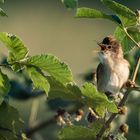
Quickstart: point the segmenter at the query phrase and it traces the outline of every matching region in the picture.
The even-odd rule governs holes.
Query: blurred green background
[[[97,55],[98,47],[95,41],[101,41],[104,37],[113,33],[116,26],[113,22],[107,20],[103,20],[81,19],[74,18],[75,14],[75,10],[69,10],[64,7],[60,0],[6,0],[5,4],[1,4],[1,7],[8,13],[8,18],[0,17],[0,32],[4,31],[18,35],[23,41],[29,49],[30,55],[49,53],[54,54],[69,65],[73,73],[74,78],[76,82],[80,85],[84,82],[83,78],[83,74],[91,70],[96,69],[98,63]],[[25,129],[30,126],[36,125],[38,123],[50,118],[55,114],[55,110],[50,109],[46,102],[46,96],[44,95],[38,98],[34,99],[30,99],[23,101],[16,100],[14,99],[10,99],[12,105],[18,108],[20,114],[25,122]],[[129,135],[129,140],[135,139],[136,140],[140,139],[140,103],[138,103],[137,107],[133,107],[133,103],[131,102],[129,103],[130,109],[130,113],[134,113],[133,117],[130,117],[131,123],[132,128],[130,127],[132,131]],[[32,140],[56,140],[56,134],[60,128],[56,124],[40,130],[32,136]],[[99,0],[79,0],[79,7],[84,6],[91,7],[108,12],[108,9],[104,9],[104,7]],[[140,4],[139,0],[119,0],[117,1],[129,7],[133,10],[139,9]],[[31,111],[33,103],[36,104],[37,115],[34,115],[35,119],[35,122],[30,121],[31,117]],[[0,52],[1,55],[7,55],[7,50],[1,43]]]

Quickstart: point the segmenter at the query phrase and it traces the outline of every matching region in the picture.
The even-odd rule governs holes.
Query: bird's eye
[[[113,47],[109,45],[107,48],[110,49]]]

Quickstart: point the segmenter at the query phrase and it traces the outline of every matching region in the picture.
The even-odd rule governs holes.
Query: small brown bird
[[[116,96],[117,93],[119,93],[119,91],[123,85],[123,84],[127,82],[129,75],[129,64],[127,60],[123,58],[123,52],[121,46],[117,40],[112,36],[107,36],[109,37],[105,37],[101,43],[98,43],[101,49],[99,53],[100,64],[98,65],[96,73],[97,75],[97,85],[98,91],[106,93],[106,95]]]

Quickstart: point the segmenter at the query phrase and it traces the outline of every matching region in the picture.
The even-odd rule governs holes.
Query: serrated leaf
[[[16,36],[5,32],[1,32],[3,33],[0,33],[0,40],[5,44],[9,51],[9,55],[8,60],[9,63],[15,63],[13,62],[19,61],[25,58],[28,52],[27,48],[25,46],[21,40]]]
[[[66,85],[61,83],[53,78],[54,77],[48,76],[47,78],[50,84],[50,88],[49,97],[50,99],[57,98],[61,98],[67,100],[78,100],[76,101],[80,100],[81,94],[81,92],[78,86],[74,84],[73,83],[69,84]]]
[[[95,138],[95,134],[94,131],[91,130],[91,129],[81,126],[68,126],[70,127],[66,127],[62,129],[59,135],[59,139],[62,140],[93,140]]]
[[[100,0],[109,8],[116,14],[117,14],[117,17],[118,15],[124,25],[129,26],[127,25],[131,26],[129,25],[135,25],[137,20],[136,17],[135,11],[134,13],[131,9],[130,9],[127,7],[112,0]]]
[[[7,76],[8,75],[3,74],[1,70],[0,71],[0,94],[3,96],[7,95],[9,91],[11,86],[10,85],[9,80]]]
[[[0,15],[4,17],[5,15],[7,18],[7,15],[4,10],[0,8]]]
[[[38,72],[36,68],[32,67],[27,67],[27,72],[33,83],[36,88],[39,89],[44,90],[48,96],[49,88],[50,90],[50,85],[47,79],[46,80],[46,76],[45,78],[39,71]]]
[[[72,74],[70,68],[65,63],[60,61],[57,57],[54,56],[49,54],[47,55],[43,54],[45,55],[37,55],[32,57],[27,60],[27,65],[30,65],[40,68],[40,69],[45,71],[52,76],[57,80],[61,82],[62,83],[67,84],[65,83],[71,82],[73,81]]]
[[[66,8],[75,9],[77,7],[78,1],[79,0],[61,0],[63,4],[64,4]]]
[[[118,16],[114,15],[108,15],[96,9],[93,9],[85,7],[80,7],[82,8],[78,8],[76,13],[76,17],[81,18],[102,18],[110,20],[115,22],[119,24],[121,24],[121,21]]]
[[[24,66],[21,62],[21,64],[17,62],[18,63],[14,62],[16,63],[12,64],[12,66],[11,66],[13,70],[13,71],[18,72],[24,69],[25,68],[25,64]]]
[[[125,54],[132,50],[135,46],[135,44],[126,34],[120,27],[117,27],[114,33],[114,35],[121,44],[123,48],[124,54]],[[136,31],[138,30],[133,30],[129,29],[131,30],[127,30],[128,34],[137,42],[140,42],[140,32]]]
[[[108,111],[113,113],[117,113],[118,111],[117,107],[114,102],[108,100],[107,96],[105,94],[98,92],[96,88],[93,84],[89,83],[85,83],[81,89],[84,101],[83,99],[83,101],[89,106],[95,109],[95,110],[99,115],[103,117],[106,109],[108,109]]]
[[[110,20],[110,16],[109,16],[98,10],[84,7],[80,7],[82,8],[78,8],[76,12],[76,17],[85,18],[107,18],[108,19],[109,18]]]
[[[19,133],[22,128],[23,122],[22,122],[18,112],[16,109],[9,105],[4,102],[0,105],[0,116],[4,116],[2,117],[0,117],[0,137],[4,139],[2,140],[17,140],[21,139],[19,137]]]
[[[57,98],[61,98],[67,100],[74,100],[79,101],[79,102],[94,108],[99,114],[99,115],[103,116],[104,115],[104,111],[106,108],[111,112],[116,113],[118,111],[116,105],[112,102],[107,99],[106,95],[105,95],[102,93],[97,92],[96,87],[92,87],[94,86],[91,84],[86,83],[81,89],[76,85],[72,83],[70,84],[65,85],[56,80],[52,77],[48,76],[47,78],[50,84],[50,88],[49,97],[50,99]]]

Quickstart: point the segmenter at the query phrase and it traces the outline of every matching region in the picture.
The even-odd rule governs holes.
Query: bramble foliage
[[[88,107],[93,109],[99,120],[94,122],[94,126],[92,123],[89,128],[85,126],[77,125],[68,126],[64,127],[60,133],[59,138],[62,140],[67,140],[74,139],[72,140],[85,139],[94,139],[103,125],[107,113],[118,113],[118,108],[114,101],[109,99],[105,94],[97,91],[96,86],[91,83],[84,83],[82,87],[80,87],[74,82],[73,78],[72,73],[68,65],[63,62],[55,56],[51,54],[45,54],[30,56],[28,49],[21,40],[15,35],[6,32],[2,32],[0,35],[0,41],[4,43],[7,48],[9,53],[7,59],[7,63],[1,64],[0,73],[0,94],[4,100],[0,107],[0,114],[5,116],[4,118],[0,117],[0,136],[4,139],[9,139],[9,137],[15,139],[19,139],[21,136],[20,127],[21,129],[21,124],[17,110],[10,106],[7,100],[10,89],[10,80],[8,79],[8,75],[4,74],[2,70],[3,66],[8,68],[17,74],[19,73],[26,73],[31,81],[33,85],[33,89],[44,91],[49,99],[60,98],[66,100],[70,100],[78,102]],[[99,10],[89,8],[85,7],[78,8],[78,0],[62,0],[62,2],[67,8],[76,9],[76,18],[101,18],[109,20],[114,22],[118,25],[114,33],[115,36],[119,41],[122,45],[125,53],[127,53],[131,50],[136,46],[138,47],[140,46],[136,43],[140,41],[140,21],[138,15],[127,7],[116,2],[111,0],[101,0],[102,3],[109,8],[112,12],[111,14],[107,14]],[[116,136],[117,139],[122,140],[127,139],[122,135],[119,132]],[[7,16],[5,12],[0,8],[0,16]],[[108,129],[107,129],[105,136],[110,133]],[[1,0],[0,2],[4,4],[4,0]]]
[[[138,44],[140,41],[140,12],[138,11],[135,12],[123,5],[111,0],[101,0],[102,3],[110,9],[111,13],[107,14],[102,11],[96,9],[85,7],[78,7],[76,11],[76,18],[93,18],[93,19],[97,18],[106,19],[114,22],[117,26],[114,32],[114,35],[121,44],[123,48],[124,53],[130,62],[131,66],[131,72],[133,68],[134,70],[135,59],[135,55],[136,53],[139,59],[140,57],[140,45]],[[61,140],[74,139],[96,139],[96,135],[100,132],[96,130],[96,134],[92,133],[92,127],[91,129],[79,126],[72,126],[63,128],[60,134],[60,138]],[[99,95],[95,97],[97,98],[93,98],[96,92],[95,90],[93,95],[91,92],[93,88],[92,86],[91,88],[89,83],[86,87],[89,87],[82,91],[84,91],[84,95],[88,96],[87,101],[90,96],[93,102],[94,100],[93,106],[90,103],[90,101],[88,101],[88,106],[93,107],[95,111],[99,114],[101,115],[97,110],[96,105],[96,101],[100,95],[101,94],[97,93]],[[101,104],[97,104],[97,107],[102,106],[102,109],[100,108],[105,114],[105,110],[107,107],[107,101],[105,104],[100,98],[99,103]],[[123,134],[122,134],[118,132],[118,133],[115,134],[114,139],[122,140],[126,140],[126,139]],[[138,48],[133,54],[129,54],[132,52],[129,52],[137,47]],[[138,80],[136,81],[140,81],[140,77],[136,79]],[[106,137],[105,133],[104,135],[103,133],[103,137]],[[102,95],[101,99],[102,98],[103,98],[103,93]],[[111,106],[112,110],[113,106]],[[94,123],[96,122],[95,120]]]

